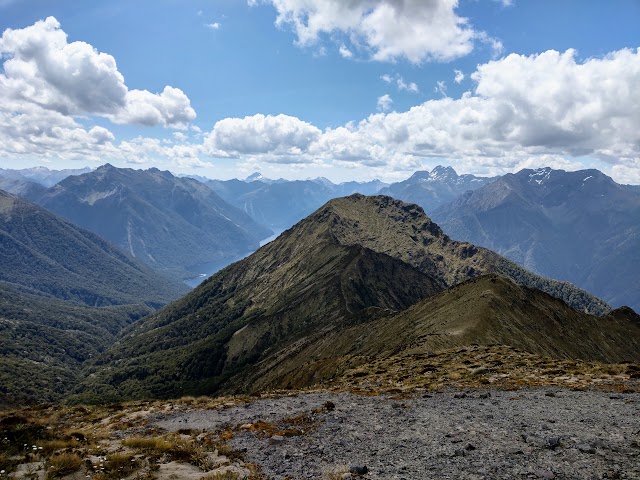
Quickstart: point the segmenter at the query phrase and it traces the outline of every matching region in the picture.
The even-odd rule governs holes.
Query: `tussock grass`
[[[65,452],[50,457],[46,464],[47,479],[59,478],[73,473],[79,470],[83,464],[83,460],[77,453]]]

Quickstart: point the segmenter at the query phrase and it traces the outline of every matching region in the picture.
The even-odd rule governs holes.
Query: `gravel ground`
[[[614,394],[606,392],[545,389],[544,390],[441,392],[415,394],[408,398],[395,398],[389,395],[361,396],[348,393],[312,393],[274,399],[261,399],[249,404],[217,410],[194,411],[168,414],[155,418],[154,425],[172,431],[187,429],[209,431],[230,427],[238,430],[230,443],[234,448],[245,451],[246,460],[260,465],[269,479],[314,479],[329,478],[328,472],[368,471],[364,475],[352,477],[375,479],[517,479],[525,478],[564,479],[640,479],[640,393]],[[314,427],[297,436],[262,438],[247,425],[261,421],[282,425],[283,419],[307,413],[315,422]],[[322,407],[329,401],[336,405],[332,411]],[[352,478],[347,474],[331,478]]]

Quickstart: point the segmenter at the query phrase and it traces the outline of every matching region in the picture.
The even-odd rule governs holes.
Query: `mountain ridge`
[[[505,275],[505,264],[520,273],[521,268],[492,252],[448,239],[419,206],[407,204],[385,196],[366,197],[357,195],[333,200],[250,256],[220,271],[180,300],[131,327],[111,349],[97,359],[86,372],[88,376],[77,393],[111,398],[166,397],[224,391],[246,391],[250,382],[270,388],[299,387],[302,376],[307,383],[313,381],[315,368],[307,368],[319,354],[328,377],[362,360],[352,359],[340,366],[331,364],[342,334],[350,329],[372,332],[371,326],[395,315],[461,282],[496,270]],[[570,313],[578,318],[597,318],[577,311],[547,295],[544,302],[553,303],[560,316]],[[558,283],[529,274],[519,279],[545,287],[558,287]],[[583,291],[578,301],[591,301],[590,308],[609,311],[604,304]],[[306,373],[300,377],[289,375],[301,367]],[[349,348],[359,349],[357,338]],[[589,350],[584,355],[597,355]]]

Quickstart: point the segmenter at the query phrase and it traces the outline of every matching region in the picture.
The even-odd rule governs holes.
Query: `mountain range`
[[[0,177],[7,179],[16,180],[24,182],[33,182],[48,188],[56,184],[69,176],[79,175],[93,171],[88,167],[77,169],[71,169],[51,170],[46,167],[40,166],[36,167],[23,169],[0,169]]]
[[[76,391],[76,400],[166,397],[194,394],[307,386],[327,380],[383,351],[388,356],[410,349],[431,350],[470,343],[513,345],[539,354],[607,361],[639,360],[640,318],[629,309],[612,312],[605,303],[571,285],[542,278],[488,250],[449,239],[420,207],[383,196],[354,195],[331,201],[250,256],[218,272],[186,296],[131,327],[114,346],[91,363],[84,382]]]
[[[480,177],[468,174],[460,175],[451,167],[446,167],[438,165],[433,170],[418,171],[406,180],[394,183],[380,190],[379,194],[391,196],[403,201],[420,205],[429,214],[442,205],[450,202],[468,191],[475,190],[492,182],[497,177]]]
[[[192,276],[198,264],[236,257],[256,249],[260,240],[272,234],[270,230],[252,220],[249,216],[228,204],[202,183],[189,178],[179,178],[166,171],[155,169],[144,170],[120,169],[107,164],[89,173],[65,178],[37,199],[38,204],[80,226],[97,234],[158,271],[176,280]]]
[[[626,305],[640,311],[640,193],[636,188],[618,184],[598,170],[584,170],[573,172],[544,168],[535,170],[523,170],[515,174],[508,174],[435,210],[431,215],[445,231],[454,238],[487,247],[515,261],[531,271],[546,276],[571,282],[617,306]]]
[[[635,273],[640,261],[635,254],[639,240],[638,187],[617,184],[597,170],[570,172],[549,169],[529,170],[494,178],[458,174],[450,167],[437,166],[432,171],[416,171],[409,179],[388,185],[378,181],[335,184],[324,178],[295,181],[267,178],[257,172],[242,180],[211,180],[204,177],[197,178],[227,202],[251,217],[256,224],[269,225],[277,232],[286,229],[331,199],[353,193],[374,194],[378,192],[422,206],[452,237],[492,249],[532,271],[548,277],[570,282],[603,298],[614,306],[628,305],[640,310],[640,279]],[[73,193],[83,205],[67,205],[66,193],[58,200],[49,201],[48,196],[57,197],[60,193],[44,192],[44,186],[26,178],[60,178],[76,171],[50,171],[46,169],[29,169],[20,171],[2,170],[14,179],[0,178],[0,186],[12,192],[36,201],[84,227],[89,228],[175,278],[182,278],[213,271],[242,257],[257,247],[256,242],[221,242],[201,255],[190,241],[201,236],[179,219],[175,221],[164,205],[157,209],[157,202],[162,203],[162,191],[138,181],[124,181],[137,194],[125,197],[119,205],[137,204],[132,208],[140,224],[143,217],[162,218],[165,230],[186,232],[181,239],[164,238],[163,230],[147,226],[140,230],[139,240],[133,234],[133,247],[129,241],[129,229],[123,223],[121,206],[103,209],[88,205],[82,194]],[[259,225],[247,228],[262,239],[267,235],[267,230]],[[177,265],[176,258],[185,253],[179,246],[187,244],[192,255],[181,258],[182,263]],[[138,205],[134,197],[147,195],[144,200],[155,208]],[[90,220],[99,214],[103,219],[96,225]],[[73,185],[77,177],[70,177],[63,181]],[[190,285],[196,284],[199,279],[190,280]],[[92,192],[89,197],[105,193]]]
[[[229,203],[244,211],[258,222],[279,229],[288,228],[317,209],[331,199],[356,193],[367,195],[375,194],[387,185],[377,180],[366,182],[347,182],[336,184],[325,178],[320,177],[315,179],[290,181],[282,179],[276,180],[268,179],[257,172],[242,180],[208,180],[203,182]]]

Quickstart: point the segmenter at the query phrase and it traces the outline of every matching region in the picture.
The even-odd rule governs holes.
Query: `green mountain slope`
[[[163,305],[176,298],[187,289],[163,278],[138,261],[128,256],[95,235],[70,224],[40,207],[0,190],[0,280],[41,294],[94,306],[121,304],[137,304],[144,303],[156,307]]]
[[[93,234],[77,227],[45,210],[18,197],[0,191],[0,403],[18,403],[30,400],[45,401],[57,400],[77,382],[81,365],[111,345],[119,332],[134,321],[175,299],[187,291],[186,287],[171,282]]]
[[[236,376],[231,387],[237,391],[256,391],[288,386],[299,388],[319,383],[326,383],[339,378],[350,369],[361,367],[365,371],[385,370],[390,369],[412,371],[415,361],[431,354],[454,348],[474,345],[489,346],[507,346],[538,355],[559,359],[585,360],[612,363],[640,361],[640,317],[629,309],[618,309],[603,317],[598,317],[575,311],[559,300],[538,290],[520,286],[505,277],[494,275],[486,275],[468,281],[425,299],[397,314],[374,319],[364,324],[334,328],[315,338],[309,337],[294,350],[282,350],[274,355],[279,361],[265,374]],[[362,367],[375,364],[375,368]]]

